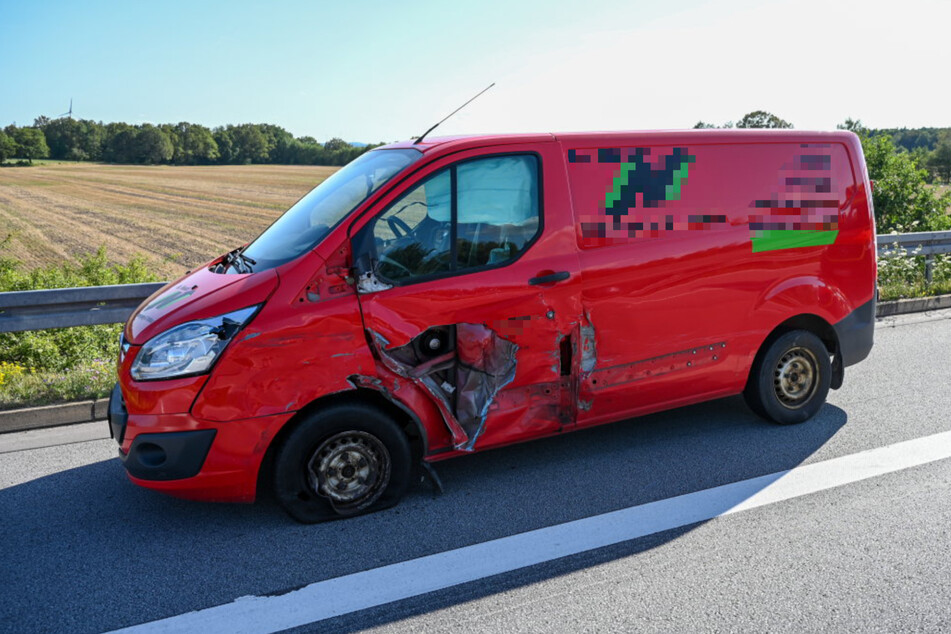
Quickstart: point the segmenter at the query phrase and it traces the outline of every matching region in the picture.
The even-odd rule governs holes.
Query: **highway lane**
[[[189,504],[135,488],[125,480],[111,440],[88,440],[95,428],[84,426],[78,443],[60,431],[0,436],[0,517],[4,537],[0,561],[0,629],[11,631],[104,631],[228,603],[241,596],[276,594],[319,581],[864,451],[950,430],[946,369],[951,358],[951,310],[890,319],[880,324],[871,358],[847,372],[845,385],[810,424],[785,429],[756,420],[736,397],[444,463],[437,467],[448,491],[437,499],[422,485],[398,508],[362,518],[315,526],[295,525],[270,503],[253,506]],[[949,465],[943,461],[639,539],[308,626],[302,629],[498,629],[506,631],[560,629],[816,629],[825,622],[841,629],[928,629],[949,621],[948,534]],[[864,550],[888,557],[856,556]]]

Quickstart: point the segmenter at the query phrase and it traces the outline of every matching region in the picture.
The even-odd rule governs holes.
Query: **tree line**
[[[295,137],[282,127],[269,124],[246,124],[221,126],[213,128],[186,122],[156,125],[148,124],[132,125],[120,122],[106,124],[90,120],[66,118],[51,119],[44,116],[36,119],[32,126],[8,126],[0,132],[0,162],[9,158],[19,158],[30,162],[34,159],[49,158],[61,160],[102,161],[115,163],[193,165],[268,163],[274,164],[344,165],[375,145],[357,147],[337,137],[322,144],[310,136]],[[951,183],[951,128],[887,129],[863,129],[862,134],[870,139],[888,138],[895,151],[906,154],[916,169],[924,170],[926,183]],[[736,122],[729,121],[719,126],[701,121],[694,128],[792,128],[793,124],[771,113],[760,110],[748,113]],[[840,128],[857,123],[849,118]]]
[[[344,165],[375,145],[355,146],[337,137],[321,144],[309,136],[295,137],[282,127],[269,124],[246,124],[221,126],[213,128],[186,122],[156,125],[148,124],[133,125],[121,122],[104,123],[91,120],[66,118],[51,119],[44,116],[36,119],[32,126],[8,126],[0,132],[0,161],[8,158],[33,159],[49,158],[61,160],[96,161],[130,164],[151,164],[198,165],[267,163],[277,164]]]

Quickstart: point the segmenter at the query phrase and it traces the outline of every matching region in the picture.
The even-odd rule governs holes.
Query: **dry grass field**
[[[142,254],[163,279],[170,279],[199,264],[252,239],[291,204],[338,168],[317,166],[137,166],[78,163],[49,163],[28,167],[0,169],[0,256],[19,260],[25,269],[59,263],[106,245],[110,259],[125,264],[133,255]]]

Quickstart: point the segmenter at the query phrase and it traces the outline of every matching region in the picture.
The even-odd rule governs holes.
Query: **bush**
[[[115,359],[121,325],[116,324],[0,334],[0,363],[17,364],[30,373],[41,372],[61,372],[85,366],[98,359]],[[0,292],[147,282],[157,281],[156,277],[148,268],[143,257],[135,257],[126,265],[112,264],[108,261],[105,248],[101,246],[97,253],[79,257],[78,262],[22,272],[17,261],[0,257]]]

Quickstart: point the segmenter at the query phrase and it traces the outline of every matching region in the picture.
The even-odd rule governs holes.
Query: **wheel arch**
[[[413,463],[417,463],[426,455],[428,448],[428,438],[424,427],[418,417],[407,407],[391,397],[382,389],[356,385],[352,389],[325,395],[310,402],[285,423],[271,441],[266,451],[259,468],[256,488],[258,497],[264,491],[269,491],[274,462],[274,457],[279,447],[300,423],[315,412],[331,406],[352,404],[371,405],[393,419],[409,441]]]
[[[763,356],[774,341],[788,332],[802,330],[810,332],[818,337],[826,347],[830,354],[834,356],[831,389],[837,389],[841,386],[844,376],[844,370],[840,360],[838,336],[834,328],[827,320],[820,316],[812,313],[801,313],[785,320],[773,328],[760,344],[752,363],[747,373],[747,386],[752,379],[753,373],[758,366]]]
[[[839,389],[844,379],[844,369],[839,338],[833,324],[848,316],[854,308],[849,299],[839,287],[826,278],[813,275],[800,275],[778,280],[763,291],[755,303],[754,314],[759,314],[764,321],[774,319],[778,321],[758,347],[747,374],[747,386],[753,372],[765,351],[776,338],[791,330],[801,329],[811,332],[820,338],[833,356],[831,389]]]

